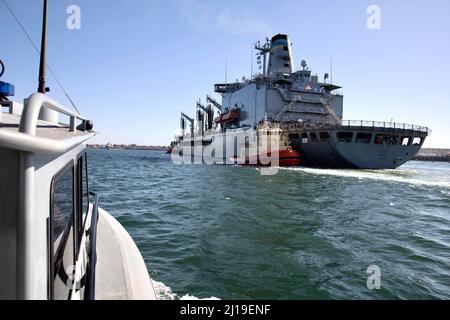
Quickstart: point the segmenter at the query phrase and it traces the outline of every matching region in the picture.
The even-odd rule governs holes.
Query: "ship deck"
[[[96,284],[96,300],[155,300],[156,298],[150,278],[141,254],[130,236],[120,224],[120,223],[104,210],[99,209],[99,219],[97,227],[98,231],[97,247]]]

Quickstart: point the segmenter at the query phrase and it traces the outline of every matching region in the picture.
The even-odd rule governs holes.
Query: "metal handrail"
[[[363,120],[342,120],[341,126],[353,127],[370,128],[381,128],[407,130],[430,133],[430,129],[427,127],[414,125],[410,124],[390,122],[369,121]]]
[[[98,208],[99,198],[95,192],[89,192],[89,195],[93,196],[94,200],[92,209],[91,224],[89,230],[89,240],[88,261],[86,277],[85,300],[95,300],[95,287],[96,271],[97,255],[96,248],[97,236],[98,212]]]
[[[70,117],[70,132],[76,132],[76,120],[89,120],[68,110],[49,97],[41,93],[33,93],[28,99],[22,114],[19,130],[22,133],[26,133],[35,136],[36,134],[37,124],[40,112],[42,108],[46,108],[55,111],[59,113]]]
[[[88,134],[78,136],[74,134],[74,136],[63,140],[58,140],[36,136],[36,132],[40,113],[44,108],[52,110],[70,117],[70,132],[76,132],[76,120],[88,121],[87,119],[68,110],[61,106],[50,98],[43,94],[39,93],[35,93],[29,97],[24,108],[23,108],[20,125],[18,132],[10,130],[4,130],[4,128],[0,128],[0,146],[29,152],[52,153],[60,154],[66,152],[96,134],[92,132]],[[13,113],[11,106],[9,112]]]

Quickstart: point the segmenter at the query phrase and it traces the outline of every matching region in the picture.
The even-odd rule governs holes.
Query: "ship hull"
[[[299,134],[307,134],[309,138],[291,141],[291,145],[302,155],[302,166],[324,168],[361,169],[394,169],[413,159],[421,148],[426,138],[426,134],[410,132],[390,130],[383,129],[379,131],[369,130],[363,130],[360,128],[339,128],[332,130],[308,131],[300,131]],[[374,139],[379,136],[388,137],[395,137],[390,143],[379,143]],[[338,135],[341,132],[352,133],[352,139],[339,140]],[[357,139],[359,133],[370,134],[370,140],[362,142]],[[329,139],[320,139],[320,133],[328,133]],[[317,140],[312,142],[311,133],[315,133]],[[410,140],[402,145],[402,138]],[[414,143],[414,139],[418,140]]]
[[[328,144],[323,144],[315,146],[311,145],[307,146],[303,144],[296,144],[294,146],[302,156],[302,166],[310,167],[325,168],[358,169],[394,169],[413,159],[420,149],[412,146],[407,147],[393,146],[358,146],[354,145],[346,146],[335,146]]]

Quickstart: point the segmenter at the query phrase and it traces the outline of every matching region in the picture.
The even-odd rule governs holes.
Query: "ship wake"
[[[204,298],[200,298],[187,294],[181,296],[173,292],[171,288],[165,285],[164,283],[153,280],[152,281],[153,286],[156,296],[157,300],[221,300],[218,298],[214,297]]]
[[[352,178],[364,180],[373,180],[407,184],[413,186],[422,186],[435,187],[447,189],[450,189],[450,181],[432,180],[434,178],[439,178],[437,177],[427,177],[419,175],[416,170],[410,169],[384,170],[362,170],[340,169],[323,169],[298,167],[296,168],[279,168],[282,170],[293,171],[308,174]]]

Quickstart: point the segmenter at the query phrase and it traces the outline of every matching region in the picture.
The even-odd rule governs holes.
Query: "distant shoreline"
[[[426,161],[445,162],[450,162],[450,149],[425,148],[424,148],[419,151],[419,152],[414,159],[414,160],[421,161]]]
[[[128,145],[124,144],[88,144],[87,147],[92,149],[96,149],[117,150],[140,150],[161,151],[168,151],[170,147],[162,146],[152,146],[140,145],[132,144]]]

